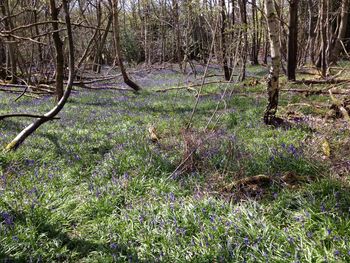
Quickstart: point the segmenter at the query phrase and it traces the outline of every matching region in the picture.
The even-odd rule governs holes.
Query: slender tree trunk
[[[234,27],[236,22],[235,13],[235,0],[231,0],[231,9],[232,7],[231,14],[231,29],[232,27],[231,34],[231,40],[232,44],[236,39],[235,34],[236,36]],[[235,58],[234,59],[235,53],[233,48],[231,48],[230,57],[230,67],[233,68],[233,65]]]
[[[180,27],[179,8],[179,4],[177,0],[172,0],[173,9],[174,14],[175,32],[176,36],[175,38],[176,40],[174,44],[175,44],[174,61],[176,61],[179,65],[181,72],[182,70],[182,63],[183,54],[181,44],[181,34]]]
[[[251,57],[251,62],[253,65],[257,65],[259,64],[258,59],[259,50],[258,37],[258,26],[257,19],[258,21],[257,11],[256,0],[252,0],[252,21],[253,27],[252,38]]]
[[[308,51],[310,59],[312,64],[314,64],[316,63],[315,58],[315,28],[314,9],[313,1],[312,0],[308,0],[308,4],[309,22],[309,26],[308,35],[309,33],[308,40]]]
[[[229,81],[231,76],[230,70],[228,66],[227,58],[227,54],[226,49],[227,49],[226,44],[226,31],[225,33],[226,27],[226,13],[225,0],[220,0],[221,2],[221,46],[222,56],[222,60],[225,79],[227,81]]]
[[[75,70],[74,67],[74,48],[70,18],[69,13],[69,5],[67,0],[62,0],[62,4],[65,15],[65,20],[68,38],[69,56],[69,77],[65,92],[63,96],[54,108],[47,113],[42,117],[39,118],[19,133],[14,140],[11,141],[6,147],[7,151],[15,150],[33,133],[43,124],[51,120],[62,110],[70,95],[74,79]],[[50,4],[51,8],[56,6],[55,0],[49,0],[54,2]],[[50,13],[55,12],[55,8],[53,8]]]
[[[103,49],[101,41],[101,35],[100,30],[98,30],[97,35],[96,39],[95,37],[95,42],[96,50],[93,62],[93,66],[92,70],[96,72],[96,73],[100,73],[101,69],[102,57],[102,49]],[[97,27],[99,28],[101,25],[102,16],[101,3],[99,0],[96,0],[95,7],[96,5],[96,13]],[[106,32],[105,30],[104,35]]]
[[[245,80],[246,76],[246,67],[247,59],[248,47],[248,43],[247,26],[248,28],[247,21],[247,13],[246,8],[247,0],[239,0],[240,10],[241,20],[243,28],[242,32],[243,34],[243,40],[242,59],[242,66],[241,77],[241,81]]]
[[[116,60],[118,63],[118,65],[122,74],[124,82],[130,87],[136,91],[138,91],[141,89],[136,83],[129,79],[128,75],[126,71],[122,60],[122,56],[120,43],[119,30],[118,6],[118,0],[113,0],[112,3],[113,21],[113,25],[114,39],[116,51]]]
[[[296,73],[295,75],[297,65],[298,43],[298,4],[299,0],[290,0],[289,2],[290,6],[289,13],[289,25],[288,46],[287,71],[288,80],[295,80],[296,78]]]
[[[105,31],[104,32],[102,38],[100,42],[97,46],[97,49],[95,55],[93,69],[96,73],[100,73],[101,71],[101,62],[102,54],[109,32],[111,25],[112,25],[113,17],[112,15],[109,15]]]
[[[44,62],[43,61],[43,55],[42,48],[41,44],[39,44],[37,45],[38,51],[38,58],[40,63]],[[34,23],[37,23],[38,21],[38,12],[35,8],[33,11],[34,21]],[[40,34],[39,27],[37,24],[35,27],[35,31],[36,35],[39,35]]]
[[[326,77],[327,73],[328,66],[327,47],[327,25],[328,21],[327,20],[328,0],[320,0],[320,25],[321,41],[321,45],[320,60],[318,64],[320,65],[322,73],[322,76]]]
[[[6,52],[5,47],[3,43],[2,39],[0,39],[0,79],[6,80],[6,54],[5,56]]]
[[[11,78],[10,82],[13,84],[17,83],[17,64],[16,47],[15,40],[13,37],[9,37],[7,46],[8,48],[8,54],[10,69],[11,74]],[[11,30],[14,26],[13,27],[12,19],[10,11],[9,2],[8,0],[1,0],[0,3],[0,8],[3,15],[5,17],[4,22],[4,26],[7,31],[11,31]]]
[[[336,63],[340,56],[340,54],[343,48],[341,43],[344,39],[346,36],[348,22],[349,6],[349,0],[342,0],[341,10],[340,19],[340,23],[337,37],[335,41],[334,46],[331,53],[331,62]]]
[[[63,81],[64,77],[64,60],[63,47],[63,43],[59,35],[58,17],[60,9],[56,7],[56,5],[55,0],[50,0],[51,18],[53,22],[52,25],[54,32],[52,35],[53,36],[53,40],[56,52],[56,71],[55,75],[56,87],[56,99],[58,102],[62,98],[64,91]]]
[[[265,10],[266,14],[269,33],[270,50],[271,54],[272,63],[269,74],[267,86],[268,98],[268,104],[264,116],[264,122],[267,124],[273,124],[275,121],[275,115],[277,111],[278,104],[279,90],[279,84],[280,62],[280,48],[278,32],[278,21],[275,8],[274,7],[274,0],[265,0]]]

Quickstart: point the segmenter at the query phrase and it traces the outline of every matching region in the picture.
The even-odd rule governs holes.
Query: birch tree
[[[278,105],[279,89],[279,83],[280,61],[280,48],[278,32],[279,32],[277,15],[274,6],[274,0],[265,0],[265,10],[267,21],[269,35],[270,49],[272,62],[267,82],[268,104],[264,116],[264,122],[267,124],[274,124],[276,119],[275,115],[276,115]]]

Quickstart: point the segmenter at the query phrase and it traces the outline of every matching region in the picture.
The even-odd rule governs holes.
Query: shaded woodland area
[[[0,0],[0,173],[0,261],[9,262],[318,262],[350,262],[350,198],[349,193],[350,157],[350,0],[184,0],[110,0],[100,1],[60,0],[38,1]]]

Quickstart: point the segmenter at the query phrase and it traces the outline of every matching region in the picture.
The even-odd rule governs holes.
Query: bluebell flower
[[[114,250],[118,248],[116,247],[118,247],[116,243],[111,243],[110,246],[110,248]]]

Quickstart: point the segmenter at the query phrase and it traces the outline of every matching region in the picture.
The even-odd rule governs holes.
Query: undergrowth
[[[190,170],[173,173],[182,161],[185,142],[182,133],[191,113],[195,99],[192,93],[185,91],[158,93],[151,91],[170,78],[175,84],[179,76],[169,74],[154,76],[154,83],[139,95],[114,91],[76,91],[60,115],[61,119],[45,124],[15,153],[0,153],[0,258],[5,262],[350,262],[349,188],[332,179],[328,179],[328,165],[311,156],[307,140],[314,132],[299,124],[285,129],[265,126],[261,119],[266,103],[266,97],[259,95],[263,90],[263,83],[250,88],[245,86],[231,86],[238,93],[226,98],[226,105],[222,103],[207,130],[203,131],[214,110],[224,88],[221,84],[204,88],[191,130],[198,141]],[[266,196],[256,200],[248,199],[235,202],[233,196],[222,195],[222,188],[237,179],[262,174],[277,178],[288,172],[312,179],[302,185],[284,188],[272,187]],[[43,113],[53,105],[52,99],[23,99],[15,104],[13,96],[0,94],[2,105],[0,113],[19,112]],[[2,149],[30,120],[17,118],[0,121],[0,142]],[[148,125],[154,125],[161,140],[153,144],[148,133]],[[242,95],[237,91],[244,91],[248,96]]]

